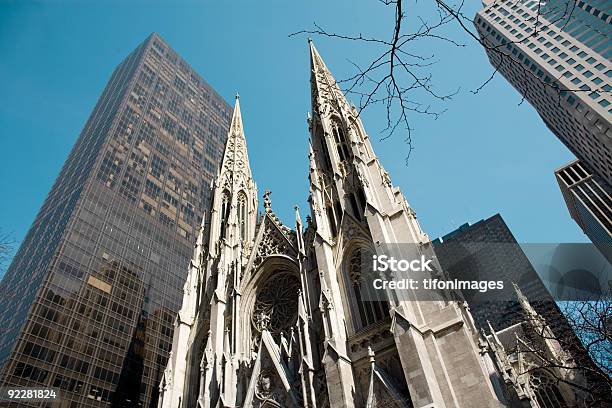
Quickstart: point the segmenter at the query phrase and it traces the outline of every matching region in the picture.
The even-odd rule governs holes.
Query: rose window
[[[265,284],[258,291],[252,318],[253,325],[260,332],[265,328],[273,334],[277,334],[281,331],[288,331],[290,327],[295,324],[297,316],[297,308],[298,292],[300,288],[300,283],[297,277],[290,273],[282,272],[275,274],[265,282]]]

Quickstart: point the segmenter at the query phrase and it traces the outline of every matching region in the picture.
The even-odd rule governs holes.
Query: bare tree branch
[[[474,18],[466,16],[463,11],[464,0],[452,4],[446,0],[432,0],[426,4],[411,3],[410,12],[406,6],[408,2],[404,0],[377,0],[381,5],[393,9],[393,27],[388,40],[375,35],[338,33],[328,30],[314,22],[314,29],[297,31],[289,35],[291,37],[304,34],[315,35],[345,41],[363,43],[375,55],[368,62],[350,61],[356,72],[337,81],[347,95],[357,97],[359,114],[370,106],[381,105],[386,115],[386,123],[381,132],[381,140],[389,139],[400,127],[406,131],[406,142],[408,146],[407,160],[413,149],[411,122],[415,115],[423,115],[438,119],[445,110],[433,106],[452,99],[462,87],[450,92],[439,92],[434,85],[431,68],[436,62],[434,53],[423,54],[415,51],[415,42],[426,40],[448,44],[461,48],[467,45],[445,28],[450,24],[486,50],[498,57],[499,63],[493,67],[492,74],[471,92],[476,95],[493,80],[503,64],[513,64],[526,76],[537,81],[544,87],[555,91],[560,104],[563,92],[607,92],[603,89],[562,89],[559,81],[561,74],[552,80],[545,81],[514,56],[506,47],[512,44],[518,44],[537,36],[552,25],[559,24],[563,27],[569,23],[577,6],[577,0],[569,0],[559,5],[561,13],[544,12],[542,7],[545,3],[538,1],[536,14],[531,33],[520,41],[504,40],[497,45],[486,37],[482,38],[475,29]],[[430,5],[434,16],[425,17],[417,13]],[[525,83],[519,106],[523,103],[530,91]],[[554,14],[559,16],[546,19]]]

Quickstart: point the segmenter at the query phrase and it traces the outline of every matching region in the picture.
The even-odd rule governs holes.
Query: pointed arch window
[[[221,205],[221,211],[220,215],[221,217],[221,221],[220,238],[225,238],[226,233],[227,229],[227,224],[229,216],[230,204],[231,198],[230,200],[230,195],[228,191],[224,191],[222,196]]]
[[[348,160],[350,152],[345,133],[342,125],[335,119],[332,123],[332,130],[334,138],[336,144],[339,157],[342,162]]]
[[[337,235],[337,229],[334,214],[334,212],[331,206],[327,206],[326,209],[326,213],[328,218],[328,222],[330,227],[331,236],[335,238]]]
[[[332,168],[331,162],[331,158],[328,151],[323,128],[320,121],[316,120],[314,135],[318,135],[318,139],[321,149],[321,154],[315,157],[320,157],[319,164],[323,170],[331,170]]]
[[[349,193],[348,196],[351,208],[353,214],[357,219],[362,220],[363,218],[363,206],[359,207],[356,197],[354,193]]]
[[[565,408],[567,405],[557,385],[558,381],[553,380],[550,375],[542,370],[534,371],[530,378],[529,382],[535,394],[539,408]]]
[[[247,198],[245,193],[242,190],[238,195],[238,207],[237,205],[238,224],[241,242],[246,239],[247,218]]]
[[[362,259],[371,259],[372,251],[366,248],[361,247],[354,250],[347,259],[348,278],[350,283],[350,289],[357,308],[358,313],[353,313],[356,329],[359,329],[373,324],[384,319],[389,316],[389,306],[387,300],[382,300],[373,293],[366,294],[362,289],[361,285],[362,281],[361,277],[363,269],[362,264]]]

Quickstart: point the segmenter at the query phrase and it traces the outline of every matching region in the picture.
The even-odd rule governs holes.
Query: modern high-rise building
[[[584,232],[599,249],[606,258],[612,263],[612,190],[608,184],[592,173],[580,161],[576,160],[557,170],[555,174],[570,213],[572,217]]]
[[[539,313],[546,318],[554,329],[562,324],[564,330],[570,330],[554,300],[499,213],[489,218],[481,220],[471,225],[467,223],[442,237],[433,241],[436,255],[442,267],[451,279],[468,280],[489,280],[500,279],[508,285],[515,283]],[[470,309],[476,325],[480,329],[488,329],[488,321],[495,330],[505,329],[523,320],[523,312],[518,300],[514,298],[514,291],[509,287],[513,300],[499,301],[495,300],[473,301],[466,293],[466,299],[470,305]]]
[[[484,0],[485,7],[477,13],[474,22],[491,63],[524,97],[538,112],[548,127],[583,163],[608,184],[612,184],[612,128],[610,122],[612,110],[612,63],[612,46],[610,40],[612,33],[612,3],[608,0],[550,0],[546,1],[528,0]]]
[[[195,240],[210,199],[210,183],[216,173],[224,147],[232,109],[203,79],[156,34],[152,34],[116,68],[0,285],[0,386],[58,387],[62,394],[62,407],[155,406],[158,395],[157,388],[171,348],[174,318],[181,305],[183,284]]]

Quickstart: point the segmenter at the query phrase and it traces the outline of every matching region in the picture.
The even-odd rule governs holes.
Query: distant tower
[[[612,74],[610,38],[612,18],[609,2],[589,0],[582,1],[564,0],[532,1],[524,0],[485,0],[483,9],[477,13],[474,22],[491,63],[505,78],[537,111],[546,125],[580,161],[568,164],[556,172],[562,192],[572,216],[592,242],[599,247],[607,258],[611,259],[612,232],[609,228],[611,207],[610,194],[612,190]],[[580,201],[581,190],[588,191],[589,187],[596,187],[591,194],[594,200]],[[588,174],[588,180],[574,172],[581,170]],[[568,185],[568,176],[577,181]]]

